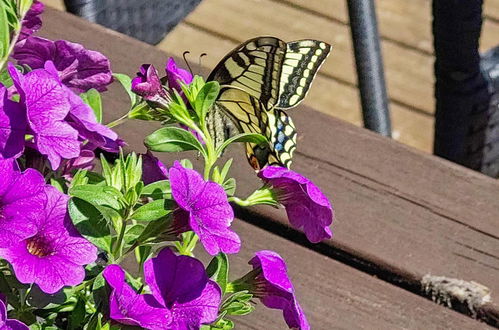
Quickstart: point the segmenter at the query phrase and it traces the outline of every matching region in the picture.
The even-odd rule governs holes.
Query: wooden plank
[[[180,23],[157,47],[180,57],[186,49],[191,52],[189,57],[192,62],[197,62],[198,55],[204,52],[209,54],[202,59],[204,66],[213,68],[224,55],[236,46],[236,43],[230,40],[224,39],[186,24]],[[339,82],[330,78],[318,75],[304,103],[319,111],[358,125],[362,125],[361,113],[357,88]],[[433,118],[428,115],[415,112],[409,108],[391,103],[391,108],[393,135],[396,140],[427,152],[431,152],[433,141]]]
[[[220,0],[205,0],[186,18],[187,22],[237,42],[241,42],[255,36],[262,35],[274,35],[287,41],[305,38],[315,38],[333,44],[333,51],[321,70],[321,74],[356,85],[356,78],[350,34],[347,26],[323,17],[317,16],[280,3],[267,0],[250,0],[242,1]],[[389,96],[393,101],[413,107],[428,113],[433,113],[434,108],[433,91],[433,61],[430,56],[384,41],[382,45]],[[269,13],[280,13],[273,16],[269,20]],[[240,19],[243,12],[245,19]]]
[[[428,53],[433,53],[431,26],[431,0],[402,1],[392,0],[379,0],[375,2],[377,13],[380,34],[382,38],[393,41],[412,48],[416,48]],[[308,10],[318,15],[326,17],[348,25],[348,14],[345,0],[332,0],[328,1],[316,0],[300,1],[302,0],[273,0]],[[485,19],[482,35],[481,50],[483,51],[497,45],[497,37],[499,34],[499,23],[490,19]],[[485,1],[484,15],[487,17],[499,17],[499,0]]]
[[[231,267],[236,275],[242,276],[248,269],[247,261],[251,258],[253,252],[264,249],[272,249],[281,254],[288,262],[290,275],[296,287],[296,291],[313,327],[321,329],[344,328],[407,328],[411,329],[449,327],[468,329],[475,329],[487,326],[434,304],[427,300],[395,287],[307,249],[240,221],[235,221],[234,228],[240,234],[245,247],[241,254],[231,257]],[[168,56],[152,47],[60,12],[48,10],[46,15],[50,17],[50,23],[46,24],[42,34],[54,39],[63,38],[84,44],[88,47],[96,49],[108,55],[115,71],[133,73],[137,64],[143,61],[159,64]],[[280,312],[259,308],[253,317],[242,319],[242,329],[283,328]],[[134,121],[126,124],[118,129],[122,137],[131,144],[132,149],[140,146],[145,133],[153,129],[149,123]],[[113,86],[109,92],[105,94],[105,105],[109,115],[116,117],[127,104],[123,92]],[[175,155],[168,156],[168,165]],[[67,28],[60,29],[61,24]]]

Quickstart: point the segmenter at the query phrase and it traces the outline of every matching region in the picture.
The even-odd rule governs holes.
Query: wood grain
[[[157,46],[163,50],[169,52],[180,58],[185,50],[191,51],[189,59],[195,63],[199,55],[205,52],[209,54],[201,59],[204,66],[213,68],[224,55],[234,48],[237,44],[231,40],[223,39],[189,25],[181,23]],[[361,126],[362,122],[358,92],[357,88],[336,81],[327,77],[319,75],[315,80],[309,93],[303,103],[324,113]],[[427,152],[431,152],[433,141],[433,117],[413,111],[409,108],[391,102],[390,107],[393,126],[393,135],[396,140]],[[327,61],[334,61],[336,56],[334,52]]]
[[[380,35],[384,39],[392,41],[411,48],[418,49],[427,53],[433,53],[431,26],[432,15],[431,12],[431,0],[417,0],[409,1],[387,0],[377,0],[375,3]],[[307,10],[317,15],[323,16],[347,25],[349,20],[346,5],[346,1],[340,0],[332,0],[328,1],[316,0],[300,1],[302,0],[272,0],[293,6],[298,9]],[[481,40],[481,50],[483,51],[495,46],[498,42],[499,28],[498,22],[489,18],[499,17],[499,0],[485,0],[484,13],[485,17]]]
[[[324,253],[333,255],[338,251],[348,252],[352,257],[351,263],[358,261],[375,264],[412,282],[427,273],[479,282],[492,290],[492,303],[484,307],[493,313],[498,311],[495,296],[499,290],[499,225],[499,182],[443,160],[411,150],[403,145],[308,109],[298,109],[292,115],[300,133],[295,169],[314,180],[333,201],[337,217],[333,227],[335,237],[328,245],[315,247],[325,249]],[[63,38],[83,43],[89,48],[98,50],[110,57],[116,71],[130,74],[142,63],[153,63],[159,67],[165,62],[166,54],[120,34],[91,25],[69,15],[50,10],[46,13],[50,18],[45,25],[43,34],[55,39]],[[342,290],[335,280],[325,281],[340,273],[335,267],[330,269],[328,258],[315,259],[310,255],[298,252],[277,238],[276,248],[302,269],[312,269],[328,285]],[[312,281],[308,272],[297,286],[307,308],[320,311],[321,316],[311,316],[311,320],[323,320],[325,315],[333,315],[337,304],[329,301],[317,303],[316,297],[325,290],[322,286],[307,299],[303,289]],[[133,149],[141,147],[143,135],[154,129],[154,124],[131,122],[118,129]],[[233,173],[238,179],[238,194],[244,195],[252,187],[259,186],[253,174],[240,155],[233,168]],[[118,117],[126,106],[126,95],[115,85],[105,97],[106,116]],[[366,310],[358,317],[374,322],[381,311],[368,299],[366,306],[360,303],[366,299],[361,295],[352,300],[359,310]],[[268,208],[261,211],[267,218],[278,223],[286,221],[283,211]],[[357,285],[361,292],[366,289],[360,284],[369,282],[370,277],[365,275],[357,284],[345,284],[352,291]],[[352,328],[341,324],[344,314],[340,313],[338,323],[332,322],[324,327]],[[413,315],[406,309],[398,307],[391,309],[390,315],[398,308],[397,315]],[[386,288],[377,287],[372,291],[386,294],[393,287],[385,283]],[[374,298],[382,301],[379,308],[398,298]],[[261,234],[249,233],[251,241],[258,241]],[[164,158],[169,165],[173,157],[183,157],[174,154]],[[461,319],[456,328],[465,327],[467,319]],[[228,155],[242,154],[239,148],[234,148]],[[442,315],[441,308],[433,305],[430,309]],[[409,296],[400,296],[400,303],[410,300]],[[347,280],[350,275],[342,273],[341,280]],[[358,327],[369,327],[369,323],[361,324],[359,319]],[[357,314],[352,311],[349,315],[354,319]],[[346,301],[352,298],[345,293]],[[421,300],[421,306],[429,302]]]

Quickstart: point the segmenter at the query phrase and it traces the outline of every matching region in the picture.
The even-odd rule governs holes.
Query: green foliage
[[[164,127],[156,131],[147,137],[144,143],[151,151],[170,152],[175,152],[191,150],[197,150],[203,154],[206,152],[201,144],[191,132],[181,128],[171,126],[169,127]]]
[[[131,88],[132,84],[131,85],[132,80],[130,77],[125,74],[117,73],[113,73],[113,77],[121,84],[127,93],[129,97],[131,106],[135,105],[137,98],[136,94],[132,92]]]
[[[221,289],[223,294],[226,292],[227,282],[228,284],[229,265],[227,255],[223,253],[220,253],[214,257],[209,264],[206,270],[209,277],[218,283]]]
[[[80,94],[80,96],[85,103],[91,107],[96,117],[98,123],[102,123],[102,102],[100,94],[97,90],[92,88],[93,89],[91,89],[84,93]]]

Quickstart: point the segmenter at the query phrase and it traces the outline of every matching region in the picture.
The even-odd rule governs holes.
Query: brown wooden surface
[[[314,180],[333,201],[337,216],[333,229],[335,234],[330,246],[351,254],[358,260],[371,262],[413,281],[428,273],[478,282],[492,289],[493,309],[495,296],[499,288],[499,228],[499,185],[496,181],[441,160],[412,150],[397,143],[308,109],[298,109],[291,113],[300,133],[298,152],[294,168]],[[421,298],[340,264],[330,259],[277,238],[274,244],[264,245],[267,234],[249,225],[236,224],[251,250],[266,248],[276,249],[290,259],[291,272],[310,318],[318,328],[329,328],[329,324],[338,328],[374,327],[387,328],[410,326],[417,328],[456,328],[484,326],[437,306]],[[153,48],[116,33],[96,27],[63,13],[47,10],[43,34],[53,39],[63,38],[83,43],[89,48],[98,50],[110,57],[115,71],[132,74],[141,63],[153,63],[160,68],[168,56]],[[149,123],[131,122],[117,129],[133,148],[141,147],[141,138],[155,127]],[[243,160],[238,160],[232,171],[238,180],[239,194],[243,194],[250,188],[258,185],[253,173]],[[112,111],[106,115],[116,118],[126,105],[126,95],[114,86],[105,99],[105,108]],[[278,222],[284,219],[284,211],[267,208],[263,214]],[[317,281],[327,283],[310,292],[304,289]],[[239,147],[228,154],[243,157]],[[275,314],[266,314],[262,318],[275,321]],[[169,155],[167,165],[175,157],[181,155]],[[235,263],[234,269],[243,265],[241,260]],[[324,301],[315,300],[320,293]],[[340,300],[327,300],[328,295]],[[412,313],[422,309],[422,315]],[[310,277],[310,270],[317,274]],[[458,324],[451,323],[454,317]],[[401,305],[391,305],[395,301]]]

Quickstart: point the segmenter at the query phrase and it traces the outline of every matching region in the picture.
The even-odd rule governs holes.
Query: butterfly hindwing
[[[244,91],[239,89],[225,87],[221,89],[218,100],[208,114],[208,128],[210,132],[215,138],[215,143],[217,146],[227,139],[239,133],[258,133],[264,135],[269,142],[260,144],[250,143],[246,143],[246,149],[247,157],[251,165],[256,169],[260,169],[267,165],[277,165],[289,167],[293,151],[296,147],[296,132],[290,117],[282,111],[277,109],[269,111],[265,111],[261,102]]]

